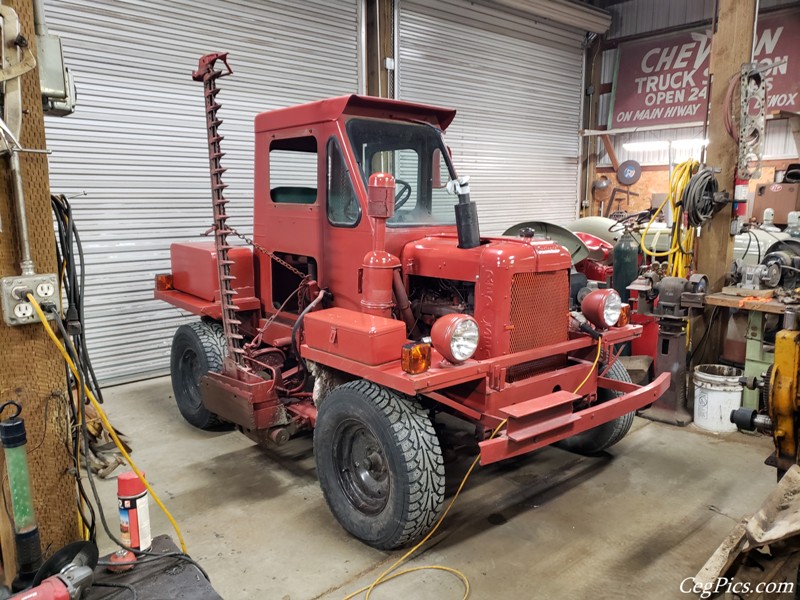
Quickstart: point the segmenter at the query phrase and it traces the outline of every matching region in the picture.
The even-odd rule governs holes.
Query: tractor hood
[[[464,281],[477,281],[482,277],[491,277],[491,272],[501,270],[517,272],[546,272],[570,269],[572,262],[569,252],[562,246],[555,242],[544,238],[518,239],[508,238],[482,238],[481,245],[470,249],[459,249],[456,235],[438,235],[425,237],[405,245],[401,254],[401,260],[406,275],[415,275]]]

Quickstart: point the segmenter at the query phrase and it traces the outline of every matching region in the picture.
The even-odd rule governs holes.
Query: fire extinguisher
[[[737,170],[734,179],[734,195],[732,207],[733,218],[745,218],[747,211],[747,204],[749,188],[749,180],[740,177]]]

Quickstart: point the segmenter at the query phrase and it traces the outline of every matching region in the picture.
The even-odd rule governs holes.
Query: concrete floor
[[[549,447],[534,455],[476,470],[450,515],[422,555],[410,565],[439,564],[461,569],[470,579],[473,598],[673,599],[690,597],[679,592],[681,579],[694,575],[738,519],[754,510],[774,485],[775,471],[761,464],[771,449],[768,439],[736,434],[715,437],[691,427],[680,429],[638,419],[633,431],[603,458],[583,458]],[[227,599],[307,600],[339,599],[373,580],[400,555],[368,548],[344,532],[329,513],[317,483],[310,437],[295,439],[277,451],[260,449],[239,433],[205,433],[187,426],[175,408],[168,377],[106,389],[106,408],[113,422],[132,439],[134,457],[183,529],[189,551],[206,568],[217,591]],[[412,600],[462,598],[461,584],[447,573],[422,571],[386,584],[374,593],[375,600],[397,598]],[[116,481],[99,482],[108,520],[116,525],[115,505]],[[451,494],[467,468],[467,458],[448,466],[448,489]],[[171,533],[170,525],[151,503],[153,534]],[[112,546],[104,541],[101,550],[110,551]]]

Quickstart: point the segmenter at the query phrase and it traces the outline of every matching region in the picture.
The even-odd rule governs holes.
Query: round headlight
[[[477,322],[470,315],[460,314],[450,314],[437,319],[431,330],[431,338],[434,348],[442,354],[449,362],[456,363],[462,362],[472,357],[477,349],[479,340],[479,330]]]
[[[603,328],[607,328],[616,325],[622,312],[622,303],[620,295],[614,289],[606,289],[604,290],[596,290],[587,295],[583,300],[581,304],[581,309],[585,317],[596,326]]]

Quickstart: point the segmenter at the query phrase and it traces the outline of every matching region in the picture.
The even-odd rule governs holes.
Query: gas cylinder
[[[612,281],[613,287],[619,294],[623,302],[628,302],[630,293],[627,288],[636,278],[638,274],[638,264],[639,244],[627,228],[614,247],[613,254],[613,276]]]

